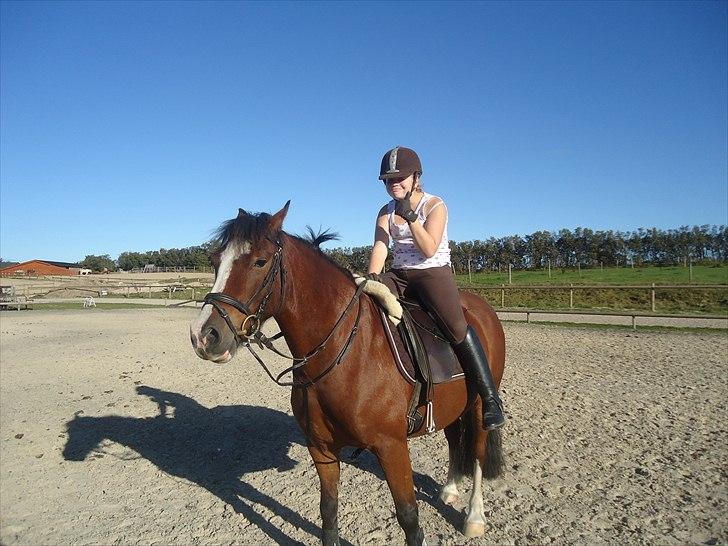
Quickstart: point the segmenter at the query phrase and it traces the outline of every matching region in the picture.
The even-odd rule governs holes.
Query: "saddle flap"
[[[421,305],[407,302],[406,308],[412,319],[411,324],[406,324],[408,328],[413,326],[414,334],[419,337],[426,357],[429,363],[425,363],[418,357],[417,362],[429,367],[429,373],[433,384],[440,384],[463,376],[463,370],[450,344],[431,315]]]
[[[383,324],[400,372],[410,383],[414,383],[418,380],[427,383],[437,384],[459,379],[464,376],[461,366],[451,346],[433,319],[421,306],[408,302],[402,321],[396,328],[392,328],[384,313],[381,314]]]

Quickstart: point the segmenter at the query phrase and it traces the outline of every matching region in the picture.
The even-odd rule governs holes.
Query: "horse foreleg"
[[[407,546],[421,546],[426,545],[424,533],[419,524],[419,515],[415,495],[411,464],[406,439],[394,440],[385,445],[375,449],[375,453],[385,474],[388,485],[394,501],[397,520],[405,533]]]
[[[340,473],[340,462],[336,453],[309,446],[309,451],[315,465],[320,481],[320,512],[322,520],[322,533],[321,538],[323,546],[339,546],[338,521],[338,489]]]

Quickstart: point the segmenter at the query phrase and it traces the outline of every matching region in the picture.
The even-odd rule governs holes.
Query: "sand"
[[[0,313],[0,543],[5,544],[317,544],[319,531],[318,480],[289,407],[289,390],[274,385],[245,351],[225,366],[198,360],[189,344],[188,323],[197,311],[183,308],[121,310],[17,311]],[[719,544],[728,543],[727,420],[728,340],[726,333],[638,332],[535,324],[505,323],[508,354],[503,393],[509,418],[503,437],[507,466],[503,478],[485,484],[486,537],[468,540],[460,532],[467,495],[451,508],[437,498],[447,470],[447,447],[442,433],[410,441],[420,514],[429,544],[602,544],[606,543]],[[375,459],[368,453],[342,467],[339,520],[343,544],[402,544],[404,537],[394,517],[392,501]],[[280,370],[284,362],[267,354],[267,360]]]

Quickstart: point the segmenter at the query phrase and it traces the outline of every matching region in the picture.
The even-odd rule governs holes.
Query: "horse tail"
[[[475,453],[475,429],[473,424],[473,420],[467,412],[458,419],[458,438],[456,450],[456,469],[458,475],[471,478],[473,474],[473,464]]]
[[[446,432],[451,445],[455,446],[453,461],[456,465],[455,470],[459,476],[473,478],[473,463],[479,452],[483,454],[483,445],[479,448],[477,444],[478,438],[482,439],[483,430],[479,428],[479,423],[467,412],[454,422]],[[504,474],[505,462],[502,445],[502,429],[495,429],[486,433],[484,452],[483,478],[489,480],[497,479]]]
[[[502,446],[502,432],[500,428],[488,432],[486,442],[486,454],[483,471],[483,477],[488,480],[493,480],[502,476],[504,472],[505,462]]]

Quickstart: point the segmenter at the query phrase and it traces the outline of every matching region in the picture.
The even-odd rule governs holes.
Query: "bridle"
[[[225,321],[235,337],[236,343],[245,345],[268,375],[276,383],[282,386],[305,387],[313,385],[341,362],[348,350],[358,330],[362,309],[359,297],[362,293],[365,283],[359,284],[354,295],[326,338],[303,357],[294,357],[282,353],[273,346],[273,341],[282,337],[284,333],[280,332],[268,338],[261,330],[264,312],[274,290],[275,278],[279,276],[280,295],[277,310],[268,317],[276,315],[284,304],[286,274],[283,262],[283,247],[279,239],[268,239],[277,246],[270,268],[261,285],[249,299],[244,303],[222,292],[209,292],[203,300],[203,304],[211,304]],[[304,381],[280,381],[284,375],[304,367],[316,355],[322,351],[353,306],[355,301],[359,301],[355,323],[344,345],[335,358],[323,371],[313,378],[308,378]],[[264,362],[252,347],[251,342],[256,343],[261,349],[267,348],[280,356],[293,361],[292,365],[274,377]],[[244,314],[245,318],[239,329],[235,327],[230,316],[221,304],[227,304]],[[251,310],[252,302],[267,289],[255,314]]]
[[[249,299],[244,303],[222,292],[209,292],[203,300],[204,304],[210,304],[216,309],[233,333],[237,344],[243,343],[255,338],[260,331],[261,319],[273,291],[273,285],[276,275],[280,275],[280,293],[279,306],[276,312],[280,310],[283,303],[285,292],[285,272],[282,261],[283,253],[283,248],[279,239],[275,240],[267,239],[276,244],[277,249],[273,257],[272,264],[261,285]],[[239,329],[235,327],[229,315],[221,304],[225,303],[233,307],[245,315],[245,318]],[[263,297],[257,311],[253,313],[250,308],[254,300],[267,288],[269,292]],[[250,329],[246,333],[246,326]]]

